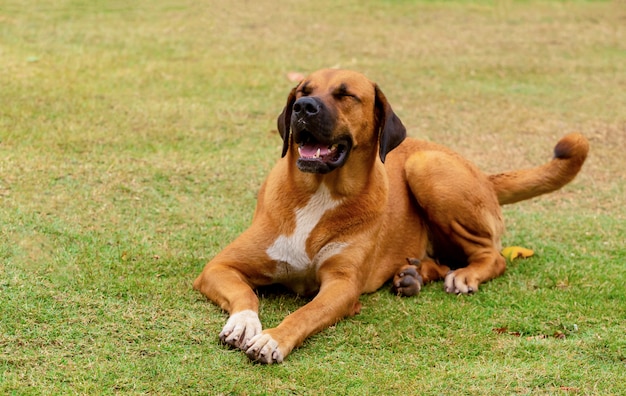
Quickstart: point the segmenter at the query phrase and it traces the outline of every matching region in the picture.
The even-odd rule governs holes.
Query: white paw
[[[284,358],[283,354],[279,349],[278,342],[273,339],[271,335],[262,333],[252,338],[248,343],[246,353],[250,359],[266,364],[278,363],[282,363]]]
[[[257,313],[251,310],[244,310],[231,315],[223,329],[219,335],[220,340],[225,343],[237,348],[244,349],[245,346],[251,339],[262,331],[262,326],[257,314]]]
[[[465,276],[458,276],[463,274],[458,270],[456,271],[450,271],[446,276],[444,282],[444,288],[447,293],[464,294],[469,294],[473,293],[477,291],[477,287],[473,287],[468,285]]]

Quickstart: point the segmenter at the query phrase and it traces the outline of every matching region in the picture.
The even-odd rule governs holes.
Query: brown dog
[[[257,206],[251,227],[207,264],[193,286],[229,313],[229,318],[220,335],[222,342],[244,350],[251,359],[266,363],[280,362],[307,337],[360,310],[359,295],[376,290],[391,278],[398,294],[411,295],[418,293],[423,283],[443,279],[447,293],[475,293],[481,283],[501,275],[505,269],[505,260],[500,253],[500,239],[504,229],[500,205],[516,202],[558,189],[573,179],[580,169],[588,153],[588,142],[580,134],[570,134],[560,140],[554,150],[555,158],[541,167],[488,176],[455,152],[438,145],[405,137],[405,129],[377,85],[356,72],[326,69],[313,73],[292,90],[278,122],[278,129],[284,142],[282,156],[259,191]],[[311,301],[284,319],[277,327],[263,330],[258,317],[258,300],[254,288],[272,284],[282,284],[301,294],[317,294]]]

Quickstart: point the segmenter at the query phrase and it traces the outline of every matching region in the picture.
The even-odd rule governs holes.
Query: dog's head
[[[344,165],[354,150],[377,152],[381,161],[385,161],[387,153],[399,145],[406,136],[406,131],[401,121],[395,114],[378,86],[359,73],[343,70],[325,69],[313,73],[298,84],[289,94],[286,106],[278,118],[278,128],[284,144],[282,154],[283,158],[291,147],[297,147],[298,153],[297,166],[301,171],[322,174],[328,173]]]

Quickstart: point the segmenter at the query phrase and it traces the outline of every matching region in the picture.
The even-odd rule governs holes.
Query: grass
[[[626,13],[623,1],[604,2],[418,1],[276,2],[107,1],[5,1],[0,11],[0,394],[622,394],[626,376],[625,204],[626,94]],[[443,143],[463,153],[489,172],[528,166],[547,160],[559,135],[578,129],[591,140],[591,154],[581,174],[570,186],[549,196],[505,208],[508,228],[504,244],[534,248],[535,257],[512,263],[504,276],[488,283],[473,297],[446,296],[440,284],[428,285],[418,298],[401,299],[384,289],[362,297],[363,312],[307,340],[283,365],[266,367],[249,362],[243,353],[220,346],[217,337],[226,315],[191,289],[191,282],[206,262],[249,224],[258,187],[281,151],[274,122],[293,83],[284,76],[291,71],[309,72],[328,65],[357,69],[377,81],[413,136]],[[260,306],[264,326],[272,326],[307,301],[286,293],[267,293]]]

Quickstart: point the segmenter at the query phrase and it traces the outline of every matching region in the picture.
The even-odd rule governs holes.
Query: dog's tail
[[[586,138],[578,133],[572,133],[561,138],[554,148],[554,158],[546,164],[534,168],[489,175],[490,180],[496,192],[500,205],[509,204],[528,199],[557,190],[573,180],[580,170],[587,156],[589,149],[589,144]]]

